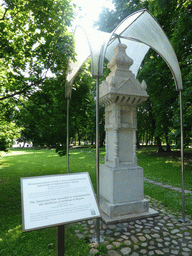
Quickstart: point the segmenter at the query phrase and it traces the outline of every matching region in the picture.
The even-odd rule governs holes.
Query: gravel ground
[[[125,255],[138,256],[147,255],[145,256],[160,255],[173,256],[177,255],[182,256],[192,256],[192,219],[187,216],[188,222],[181,222],[182,216],[176,213],[173,214],[170,210],[162,205],[162,203],[149,197],[145,197],[149,202],[149,207],[159,212],[159,215],[156,217],[137,220],[133,220],[121,223],[110,225],[105,225],[101,220],[100,222],[101,246],[93,242],[95,237],[95,220],[93,220],[78,222],[78,229],[75,231],[80,240],[84,237],[86,237],[90,244],[90,255],[98,255],[121,256]]]

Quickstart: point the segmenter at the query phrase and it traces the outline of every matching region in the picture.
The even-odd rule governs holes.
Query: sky
[[[78,7],[77,10],[77,15],[75,21],[73,22],[73,26],[74,28],[76,24],[81,25],[85,28],[89,27],[93,27],[94,21],[96,21],[99,19],[99,15],[102,11],[103,7],[110,8],[108,9],[113,9],[114,7],[113,3],[112,5],[112,0],[73,0],[72,2],[74,3],[82,9],[80,11]],[[3,2],[3,0],[0,0],[0,6]]]
[[[93,27],[94,21],[96,21],[99,19],[99,15],[102,11],[103,7],[110,8],[108,9],[113,9],[114,7],[112,3],[112,0],[73,0],[73,1],[77,6],[81,7],[81,11],[78,11],[78,15],[74,22],[73,21],[73,26],[77,25],[75,24],[82,25],[84,28],[89,27]]]

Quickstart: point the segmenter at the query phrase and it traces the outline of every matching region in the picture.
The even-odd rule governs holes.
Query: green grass
[[[154,154],[157,150],[156,148],[152,147],[146,147],[148,148],[143,148],[137,151],[138,165],[144,168],[144,176],[149,179],[169,185],[170,185],[181,188],[182,184],[181,167],[181,162],[179,158],[177,157],[169,156],[165,156]],[[184,163],[185,189],[191,190],[192,192],[192,163],[188,161],[184,161]]]
[[[161,202],[162,202],[162,204],[172,210],[172,213],[176,214],[177,213],[181,214],[182,208],[182,200],[181,193],[176,191],[171,190],[167,188],[163,188],[146,182],[144,182],[144,193],[152,198],[153,198]],[[189,195],[185,195],[185,214],[186,214],[192,217],[192,196],[188,194]]]
[[[9,230],[5,233],[0,245],[1,245],[0,250],[0,255],[19,255],[17,256],[23,255],[27,256],[28,255],[36,255],[47,256],[56,255],[56,246],[57,228],[49,228],[30,232],[26,233],[22,233],[21,224]],[[73,255],[81,256],[88,255],[90,248],[86,240],[84,239],[79,240],[75,234],[74,229],[66,225],[65,238],[65,256],[75,256]]]
[[[176,187],[182,188],[181,162],[180,157],[168,156],[164,154],[159,154],[161,155],[156,154],[158,148],[152,147],[145,147],[138,150],[137,151],[138,165],[144,168],[144,177],[159,182]],[[144,194],[149,196],[161,202],[170,209],[175,212],[182,213],[182,196],[181,192],[173,191],[167,188],[163,188],[146,182],[144,184]],[[192,168],[191,161],[185,159],[184,169],[185,183],[185,189],[192,190]],[[192,195],[186,194],[185,197],[185,213],[192,216]]]
[[[66,173],[67,172],[66,163],[66,156],[60,157],[54,150],[14,149],[8,154],[3,153],[0,162],[0,212],[1,219],[0,224],[0,255],[10,256],[11,255],[56,255],[56,228],[49,228],[41,230],[23,233],[22,230],[21,197],[20,190],[20,178],[23,177],[37,176]],[[96,187],[95,166],[95,155],[93,150],[85,149],[78,150],[72,150],[70,153],[70,172],[90,172],[90,176],[95,187]],[[73,229],[67,227],[66,234],[66,256],[83,255],[81,256],[88,255],[88,251],[89,247],[87,242],[82,240],[81,241],[76,237]]]
[[[20,256],[25,255],[49,255],[51,256],[56,254],[56,227],[23,233],[22,228],[21,198],[20,189],[20,177],[26,177],[67,173],[66,160],[66,156],[60,157],[54,150],[14,149],[7,154],[1,152],[0,165],[0,246],[0,254],[5,256],[16,255]],[[142,149],[137,152],[138,161],[138,165],[144,168],[144,177],[157,181],[181,187],[181,179],[180,162],[179,158],[158,156],[153,154],[156,149],[152,148]],[[81,172],[89,172],[95,191],[96,189],[96,176],[95,172],[96,166],[96,162],[95,149],[84,148],[70,150],[69,162],[70,160],[70,173]],[[145,194],[160,201],[166,206],[173,211],[181,213],[181,193],[172,191],[145,182]],[[83,255],[88,255],[89,248],[87,240],[79,240],[75,234],[75,227],[70,225],[66,225],[66,256]],[[185,165],[185,188],[192,190],[192,167],[188,161]],[[186,195],[186,213],[192,216],[192,195]],[[104,163],[105,150],[101,147],[100,152],[100,164]]]

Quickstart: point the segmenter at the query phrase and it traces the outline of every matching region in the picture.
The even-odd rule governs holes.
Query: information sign
[[[92,185],[89,174],[90,173],[83,173],[67,174],[43,176],[21,178],[21,191],[22,205],[23,227],[23,231],[28,231],[47,227],[54,226],[92,218],[99,218],[100,216]]]

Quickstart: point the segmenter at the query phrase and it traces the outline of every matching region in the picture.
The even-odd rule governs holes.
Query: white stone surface
[[[143,191],[143,169],[140,167],[118,168],[119,169],[113,168],[112,168],[106,165],[102,165],[101,167],[100,178],[100,189],[102,189],[100,192],[104,198],[113,204],[125,203],[128,202],[139,201],[143,200],[144,196]]]
[[[148,212],[148,202],[144,199],[143,186],[143,169],[137,166],[136,149],[137,110],[136,109],[137,105],[146,100],[148,97],[146,90],[147,86],[144,80],[141,85],[129,69],[133,62],[125,53],[126,46],[122,44],[118,44],[115,49],[115,53],[113,59],[109,62],[108,67],[110,68],[111,72],[104,82],[100,86],[100,104],[105,107],[106,153],[105,164],[100,166],[100,207],[102,211],[111,217],[136,213]]]

